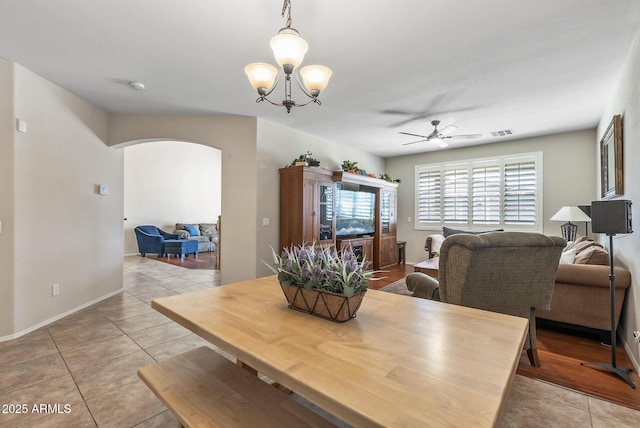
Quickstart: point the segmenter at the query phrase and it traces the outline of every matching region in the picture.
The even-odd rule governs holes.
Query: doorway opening
[[[181,233],[177,230],[184,230],[181,225],[194,225],[201,230],[207,225],[216,225],[221,211],[221,170],[222,153],[219,149],[193,142],[163,140],[145,141],[124,146],[124,255],[139,254],[138,245],[134,230],[137,225],[153,225],[168,233]],[[202,266],[206,262],[219,260],[219,241],[216,245],[199,244],[199,257],[202,263],[188,262],[182,267]],[[217,251],[218,255],[209,254]]]

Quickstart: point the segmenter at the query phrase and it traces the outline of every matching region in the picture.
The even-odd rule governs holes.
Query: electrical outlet
[[[635,342],[638,343],[640,343],[640,331],[634,331],[633,333]]]
[[[56,284],[52,285],[52,296],[54,297],[58,296],[60,291],[60,287],[59,284]]]

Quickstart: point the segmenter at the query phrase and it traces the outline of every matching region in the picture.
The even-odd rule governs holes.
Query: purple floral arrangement
[[[359,261],[350,246],[339,252],[334,246],[318,247],[314,244],[308,245],[304,244],[300,246],[285,247],[280,256],[272,249],[273,260],[276,266],[267,265],[272,271],[278,275],[278,279],[283,286],[295,286],[309,290],[316,289],[342,294],[349,297],[366,290],[369,286],[368,280],[376,272],[367,270],[372,263],[365,260]]]

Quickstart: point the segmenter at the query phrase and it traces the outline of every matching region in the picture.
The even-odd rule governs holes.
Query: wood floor
[[[169,259],[165,256],[159,257],[153,254],[148,254],[146,257],[162,262],[191,269],[203,269],[216,270],[216,252],[199,252],[197,258],[192,255],[185,256],[182,260],[180,257],[171,256]]]
[[[616,376],[600,369],[579,365],[585,361],[611,362],[611,347],[601,344],[599,336],[542,326],[537,327],[538,352],[542,367],[538,368],[532,367],[524,352],[518,366],[517,373],[523,376],[541,380],[614,402],[640,411],[640,379],[634,370],[629,376],[636,385],[636,389],[630,388],[626,383]],[[197,260],[192,255],[183,260],[173,257],[169,259],[163,257],[156,260],[191,269],[215,269],[216,253],[199,253]],[[376,281],[370,281],[370,288],[375,289],[381,288],[403,278],[414,270],[412,266],[400,264],[375,275]],[[632,368],[633,366],[623,347],[619,343],[616,355],[618,366]],[[148,258],[156,259],[153,255]]]

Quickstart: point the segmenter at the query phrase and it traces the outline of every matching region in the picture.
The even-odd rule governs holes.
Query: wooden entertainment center
[[[398,184],[375,178],[339,171],[331,171],[318,167],[294,166],[280,169],[280,248],[314,242],[318,245],[334,245],[340,249],[349,244],[357,253],[362,253],[368,260],[373,262],[372,269],[381,269],[397,263],[396,229],[397,195]],[[375,204],[373,211],[373,229],[367,233],[351,235],[337,235],[337,218],[336,195],[342,189],[352,190],[364,194],[374,194]]]

